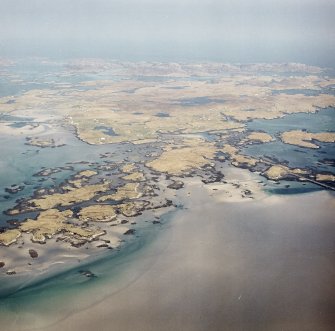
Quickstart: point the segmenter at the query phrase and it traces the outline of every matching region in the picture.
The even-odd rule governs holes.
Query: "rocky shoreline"
[[[245,146],[261,147],[278,141],[293,143],[298,147],[315,148],[315,142],[326,141],[333,144],[333,134],[329,132],[309,133],[302,126],[299,130],[283,131],[278,134],[247,128],[251,120],[270,120],[296,113],[317,113],[320,109],[335,105],[335,96],[325,93],[313,95],[283,93],[284,89],[294,89],[303,84],[312,90],[331,86],[334,80],[323,78],[321,68],[309,75],[311,67],[295,65],[274,65],[266,67],[269,72],[255,75],[262,66],[213,66],[209,64],[200,67],[163,64],[136,64],[163,79],[153,84],[134,75],[137,69],[129,62],[121,65],[126,74],[121,81],[107,80],[100,85],[98,81],[87,82],[80,85],[95,87],[80,92],[75,88],[66,87],[54,90],[31,90],[15,98],[15,103],[4,97],[0,104],[1,112],[18,119],[30,112],[32,125],[36,124],[39,131],[34,132],[7,126],[7,132],[22,134],[23,143],[34,146],[32,153],[42,154],[52,148],[61,147],[69,153],[75,150],[63,135],[59,128],[83,142],[89,151],[72,162],[62,162],[35,169],[33,175],[34,186],[29,188],[26,182],[10,185],[6,184],[4,198],[9,206],[5,212],[7,224],[0,229],[0,245],[6,254],[12,255],[5,260],[0,272],[17,278],[33,266],[38,270],[38,264],[51,248],[59,252],[59,259],[70,252],[74,260],[85,260],[88,256],[119,249],[125,240],[136,240],[140,227],[146,222],[159,227],[161,215],[180,206],[180,194],[187,198],[193,192],[186,192],[187,182],[196,180],[209,189],[212,195],[223,191],[224,199],[250,201],[261,195],[256,186],[226,177],[229,169],[245,169],[264,178],[263,185],[279,185],[283,181],[312,184],[315,188],[335,190],[335,174],[313,166],[293,167],[288,162],[264,155],[255,157],[244,153]],[[283,73],[284,68],[305,74],[290,77]],[[54,113],[40,112],[40,109],[55,109]],[[212,72],[213,67],[222,69],[218,72]],[[83,275],[89,277],[88,271],[84,269]],[[161,74],[160,69],[173,75]]]

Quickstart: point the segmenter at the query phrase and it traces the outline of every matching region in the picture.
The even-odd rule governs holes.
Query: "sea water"
[[[21,290],[9,296],[2,296],[0,304],[0,309],[3,313],[14,314],[19,311],[19,318],[33,319],[34,312],[38,311],[41,317],[44,311],[48,319],[37,323],[49,323],[85,307],[86,302],[79,299],[91,292],[93,296],[99,288],[103,289],[102,283],[115,282],[115,291],[122,273],[122,277],[129,277],[127,281],[122,280],[123,284],[128,283],[137,278],[141,272],[145,272],[147,264],[154,260],[143,260],[143,266],[132,273],[125,272],[132,261],[138,260],[151,242],[157,239],[158,232],[169,226],[167,221],[172,214],[162,218],[162,225],[152,225],[148,223],[139,224],[135,237],[131,239],[118,251],[112,251],[95,261],[52,276],[30,285]],[[58,148],[41,148],[25,145],[25,140],[21,137],[2,137],[2,154],[0,166],[0,185],[2,189],[13,184],[18,184],[28,181],[32,182],[24,190],[12,196],[8,199],[1,198],[1,212],[14,206],[16,198],[26,197],[32,194],[35,186],[46,187],[58,184],[86,166],[81,164],[72,164],[83,160],[94,163],[101,163],[105,159],[100,159],[99,155],[108,152],[114,152],[113,161],[122,161],[129,146],[125,144],[105,145],[89,145],[79,140],[70,132],[64,132],[66,139],[66,145]],[[288,115],[282,119],[270,120],[255,120],[247,124],[249,130],[264,130],[276,137],[276,142],[266,144],[246,146],[242,152],[254,156],[267,156],[288,161],[290,166],[297,167],[317,167],[321,170],[328,171],[335,170],[329,165],[319,162],[324,151],[328,157],[334,158],[334,148],[327,144],[321,144],[317,151],[284,144],[278,139],[278,134],[286,130],[300,129],[303,122],[305,128],[311,132],[326,131],[334,130],[334,108],[329,108],[314,114],[298,114]],[[0,84],[6,85],[6,89],[1,89],[3,95],[15,95],[33,87],[44,88],[53,87],[56,81],[69,83],[69,77],[57,76],[58,67],[53,71],[46,67],[45,71],[49,78],[42,84],[35,83],[41,80],[40,76],[34,77],[32,71],[26,70],[26,77],[21,68],[21,78],[26,79],[30,76],[32,83],[7,85],[8,78],[1,80]],[[74,169],[51,175],[55,180],[50,180],[40,183],[34,175],[43,167],[50,168],[61,167],[69,164],[73,165]],[[65,299],[73,302],[72,311],[62,311],[62,302]],[[74,77],[70,79],[72,83],[98,78],[93,76]],[[93,272],[97,277],[88,278],[79,273],[83,269]],[[140,159],[142,155],[135,148],[132,155],[132,160]],[[290,183],[296,189],[295,194],[303,184],[299,183]],[[4,225],[8,217],[2,215],[0,225]],[[280,193],[279,187],[272,192]],[[308,183],[312,188],[317,189],[314,185]],[[65,310],[72,306],[67,304]],[[54,311],[55,304],[58,310]],[[16,119],[17,124],[21,119]]]
[[[89,306],[101,301],[107,296],[111,296],[115,292],[119,291],[133,282],[146,272],[165,248],[168,243],[160,240],[156,254],[149,253],[153,244],[161,238],[159,234],[164,232],[171,226],[169,222],[180,208],[175,211],[168,212],[160,218],[160,224],[152,226],[151,222],[140,222],[136,229],[136,235],[125,242],[120,249],[110,251],[88,262],[79,265],[57,274],[46,276],[16,292],[9,295],[4,292],[0,294],[0,317],[9,317],[10,325],[14,325],[11,317],[15,318],[20,326],[26,320],[30,328],[35,327],[42,328],[76,312],[89,308]],[[83,270],[91,272],[95,277],[87,277],[82,274]]]
[[[242,148],[242,153],[248,155],[259,158],[265,157],[278,160],[281,163],[287,163],[289,167],[296,168],[310,169],[315,172],[326,172],[335,173],[334,163],[335,157],[335,147],[333,143],[324,143],[316,141],[319,148],[315,149],[301,147],[284,143],[280,140],[280,134],[286,131],[306,129],[309,132],[315,133],[320,132],[334,132],[335,126],[335,108],[330,107],[322,109],[315,113],[306,113],[288,114],[282,118],[267,120],[258,119],[248,122],[247,129],[253,131],[263,131],[269,133],[276,140],[272,142],[260,144],[247,145]],[[280,183],[268,188],[273,193],[284,194],[299,193],[321,189],[315,185],[310,183],[305,183],[281,181]],[[291,189],[286,189],[288,184]]]

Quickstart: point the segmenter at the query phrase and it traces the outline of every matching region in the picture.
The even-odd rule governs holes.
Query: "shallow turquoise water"
[[[136,227],[136,235],[128,239],[119,250],[108,251],[99,258],[91,262],[81,264],[61,273],[41,279],[30,285],[18,291],[8,295],[5,290],[0,294],[0,315],[4,316],[14,314],[16,319],[20,321],[34,315],[34,319],[29,321],[29,328],[33,327],[36,322],[39,328],[51,324],[79,310],[86,309],[108,296],[130,284],[144,273],[166,247],[167,243],[160,241],[155,255],[145,253],[148,249],[152,249],[152,245],[160,239],[159,233],[170,227],[170,220],[177,211],[171,211],[162,216],[160,225],[152,225],[151,221],[139,223]],[[80,270],[89,270],[97,276],[89,278],[81,274]],[[6,289],[6,284],[2,284],[2,288]],[[7,278],[8,283],[11,280]]]
[[[129,144],[113,144],[91,145],[85,143],[76,138],[72,133],[64,131],[61,136],[66,142],[65,146],[54,148],[41,148],[33,146],[26,146],[24,137],[0,136],[2,144],[2,156],[0,160],[0,226],[4,226],[9,217],[3,214],[2,212],[14,206],[17,199],[31,196],[37,187],[49,187],[54,185],[58,185],[73,174],[83,169],[94,168],[97,164],[102,164],[106,161],[111,162],[123,162],[128,156],[131,148],[131,162],[137,162],[145,159],[145,155],[148,151],[145,146],[140,147]],[[41,177],[32,176],[40,171],[42,167],[49,168],[63,167],[68,165],[72,166],[74,170],[64,170],[47,177],[45,181],[40,182]],[[15,184],[25,186],[23,190],[15,194],[9,194],[5,192],[5,188]],[[101,158],[100,155],[106,153],[113,153],[112,158]],[[82,161],[91,163],[91,165],[81,164]]]
[[[118,147],[111,145],[92,146],[82,142],[69,134],[67,134],[66,145],[58,148],[42,148],[25,145],[25,140],[20,137],[11,137],[5,136],[1,137],[2,145],[2,157],[0,163],[0,203],[0,212],[4,211],[14,204],[15,200],[21,197],[32,195],[35,186],[47,187],[54,184],[58,184],[77,171],[88,167],[81,164],[73,164],[74,171],[65,171],[49,176],[56,179],[55,181],[50,178],[43,182],[39,182],[40,178],[32,176],[43,168],[42,167],[50,168],[66,166],[68,163],[84,161],[91,162],[103,162],[99,157],[99,153],[111,152],[115,151]],[[9,200],[3,197],[7,195],[4,189],[13,184],[22,184],[29,181],[29,185],[26,185],[24,190],[15,194],[9,195]],[[116,161],[122,161],[122,154],[118,153],[113,160]],[[8,217],[1,215],[0,220],[3,220]]]
[[[78,305],[80,295],[87,295],[90,291],[94,292],[102,284],[113,281],[117,285],[120,274],[127,275],[129,283],[136,278],[140,272],[145,272],[146,261],[133,275],[125,273],[130,263],[139,259],[150,243],[156,239],[158,231],[163,230],[168,224],[161,226],[153,226],[147,222],[137,227],[139,237],[135,236],[119,252],[115,251],[94,262],[76,267],[70,270],[46,279],[24,289],[8,297],[3,297],[0,302],[0,309],[4,312],[19,312],[23,314],[36,311],[45,312],[48,316],[53,315],[53,305],[49,305],[51,297],[53,303],[57,305],[58,312],[54,314],[54,319],[63,314],[61,303],[65,300],[73,301],[73,312],[86,304],[84,300]],[[79,141],[71,133],[67,133],[66,146],[52,149],[27,146],[23,138],[5,137],[1,138],[2,148],[2,156],[0,162],[0,188],[4,188],[13,184],[19,184],[28,180],[32,184],[26,185],[23,191],[6,199],[0,196],[1,212],[13,206],[17,198],[30,196],[33,192],[35,185],[44,186],[56,185],[75,172],[88,167],[80,164],[73,165],[74,170],[51,175],[56,180],[48,180],[42,183],[38,182],[39,177],[33,177],[33,174],[41,170],[41,167],[51,168],[65,166],[69,163],[80,161],[96,162],[100,163],[105,160],[99,158],[100,154],[108,152],[118,152],[113,155],[113,162],[123,161],[125,151],[130,147],[126,144],[114,145],[98,145],[92,146]],[[277,138],[276,142],[265,144],[248,146],[242,151],[250,155],[274,157],[282,161],[289,160],[289,165],[295,167],[308,167],[325,171],[334,171],[334,167],[318,162],[324,158],[335,158],[335,148],[326,144],[320,144],[321,148],[317,151],[284,144]],[[303,128],[313,132],[335,130],[335,112],[332,107],[315,114],[297,114],[289,115],[282,119],[270,120],[255,120],[247,124],[250,130],[263,130],[275,136],[284,131]],[[19,85],[15,84],[9,85],[7,79],[0,80],[0,90],[2,95],[14,95],[33,88],[53,87],[55,82],[78,83],[85,80],[98,79],[95,75],[58,77],[59,66],[52,69],[47,66],[44,73],[36,74],[34,68],[17,68],[21,78],[32,82]],[[269,185],[267,190],[274,194],[299,193],[321,189],[315,185],[292,182],[282,182],[278,185]],[[78,272],[82,269],[88,269],[99,277],[93,278],[87,278]],[[139,79],[156,81],[165,80],[158,77],[139,77]],[[0,224],[4,225],[8,217],[1,214]],[[140,150],[137,155],[133,152],[133,160],[142,158]],[[39,83],[42,78],[46,78],[43,83]],[[205,99],[192,101],[209,101]],[[289,191],[285,185],[290,185]],[[101,75],[98,77],[107,78]],[[67,304],[66,309],[71,305]]]

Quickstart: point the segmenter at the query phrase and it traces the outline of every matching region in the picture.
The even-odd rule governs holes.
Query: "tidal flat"
[[[256,177],[234,170],[227,172],[229,180],[238,180],[243,188],[228,188],[221,184],[206,184],[193,179],[188,179],[184,188],[178,191],[178,197],[185,207],[167,218],[154,233],[149,232],[119,255],[85,266],[95,277],[83,276],[78,268],[36,285],[3,300],[0,315],[5,331],[38,329],[49,330],[90,330],[94,327],[100,330],[158,330],[182,329],[187,330],[202,330],[210,325],[212,330],[298,330],[332,330],[334,319],[332,313],[335,290],[332,280],[335,272],[333,262],[335,224],[333,219],[334,211],[334,196],[324,191],[293,196],[264,194]],[[246,185],[253,191],[254,199],[246,200],[240,195]]]
[[[139,326],[144,330],[202,330],[209,327],[215,330],[328,330],[332,321],[330,295],[334,293],[330,280],[334,273],[332,247],[335,179],[334,164],[334,80],[321,68],[298,64],[278,64],[230,65],[221,63],[175,64],[80,59],[49,66],[47,60],[35,65],[33,70],[40,83],[39,88],[27,89],[27,74],[19,63],[2,64],[5,70],[21,77],[12,93],[0,97],[0,136],[3,142],[2,157],[0,161],[1,210],[0,225],[0,316],[3,330],[88,330],[98,325],[101,330],[129,330]]]

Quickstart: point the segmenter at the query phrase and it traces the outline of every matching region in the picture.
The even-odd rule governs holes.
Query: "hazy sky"
[[[296,61],[330,65],[335,57],[335,0],[155,0],[0,0],[0,56],[23,55],[36,55],[62,57],[85,56],[146,60],[209,60],[239,62],[272,61]]]

